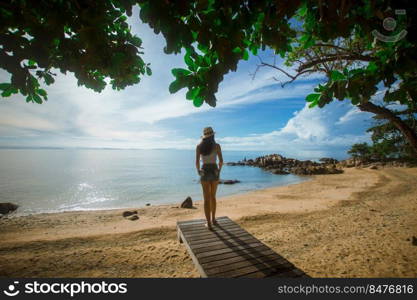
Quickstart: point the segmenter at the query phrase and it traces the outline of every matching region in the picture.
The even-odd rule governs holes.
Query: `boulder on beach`
[[[129,220],[134,221],[139,219],[138,215],[137,214],[133,214],[135,215],[132,215],[126,218]]]
[[[137,215],[138,212],[136,210],[134,211],[124,211],[122,214],[122,216],[126,218],[131,216],[133,215]]]
[[[233,184],[240,183],[240,181],[238,180],[220,180],[219,183],[222,184]]]
[[[0,203],[0,214],[2,214],[4,215],[14,211],[19,207],[18,205],[8,202],[6,203]]]
[[[181,204],[180,207],[183,208],[193,208],[193,204],[192,199],[189,195]]]

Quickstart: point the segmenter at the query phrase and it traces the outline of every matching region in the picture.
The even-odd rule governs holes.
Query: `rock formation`
[[[192,199],[189,195],[181,204],[180,207],[183,208],[193,208],[193,204]]]
[[[0,203],[0,214],[5,215],[16,210],[19,206],[15,204],[8,202],[4,203]]]
[[[304,175],[327,174],[338,174],[343,172],[340,167],[337,166],[338,162],[336,159],[328,158],[324,158],[320,159],[320,162],[316,162],[309,160],[303,161],[291,158],[287,158],[278,154],[269,155],[258,157],[253,160],[252,159],[235,162],[230,162],[226,165],[235,166],[255,166],[271,172],[275,174],[284,175],[289,174]]]

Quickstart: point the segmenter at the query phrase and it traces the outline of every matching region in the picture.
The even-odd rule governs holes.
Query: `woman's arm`
[[[223,159],[222,154],[221,147],[218,143],[217,145],[217,153],[219,160],[219,171],[220,171],[223,165]]]
[[[199,175],[200,173],[200,153],[199,146],[197,146],[196,149],[196,162],[195,160],[196,168]]]

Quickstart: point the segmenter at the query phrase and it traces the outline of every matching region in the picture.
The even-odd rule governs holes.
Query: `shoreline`
[[[80,213],[97,212],[101,211],[106,212],[114,211],[131,210],[135,210],[145,208],[147,208],[151,206],[156,207],[171,206],[180,205],[182,201],[184,201],[186,197],[179,201],[153,205],[152,202],[145,202],[140,206],[132,206],[109,208],[99,208],[76,210],[61,210],[63,211],[56,210],[36,212],[20,213],[18,211],[19,209],[3,216],[4,219],[10,219],[15,218],[35,216],[44,215],[59,214],[68,213]],[[308,181],[313,180],[314,175],[295,175],[301,179],[296,182],[286,183],[278,185],[273,185],[269,187],[265,187],[257,188],[230,194],[218,197],[218,200],[229,197],[242,195],[256,191],[261,191],[266,189],[283,187],[288,186],[299,184]],[[203,200],[193,200],[193,203],[203,202]],[[246,182],[240,182],[236,184],[244,185]],[[219,189],[225,184],[219,184],[218,190]],[[274,175],[277,176],[287,176],[285,175]],[[151,205],[146,205],[148,203]]]
[[[313,277],[417,277],[417,254],[410,240],[417,232],[417,221],[415,217],[417,210],[417,168],[383,168],[378,170],[347,168],[344,173],[335,175],[314,175],[311,180],[286,186],[274,187],[218,198],[217,216],[228,216],[270,247]],[[150,206],[138,209],[139,220],[131,221],[123,218],[121,214],[125,209],[53,213],[0,219],[0,277],[199,277],[184,247],[176,241],[175,221],[205,218],[201,201],[196,201],[193,209],[183,209],[170,205]]]

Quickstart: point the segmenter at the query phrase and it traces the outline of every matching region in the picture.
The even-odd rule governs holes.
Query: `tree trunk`
[[[405,123],[402,119],[397,116],[390,110],[384,107],[378,106],[370,102],[368,102],[358,105],[359,109],[363,111],[374,113],[380,117],[388,120],[398,128],[413,149],[417,156],[417,135],[415,131]]]

